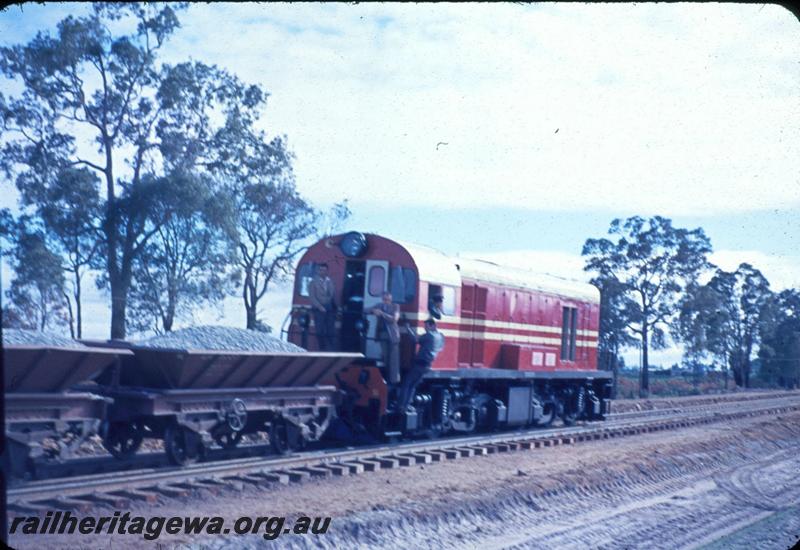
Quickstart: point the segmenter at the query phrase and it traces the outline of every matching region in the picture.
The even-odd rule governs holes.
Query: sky
[[[348,198],[353,215],[347,227],[431,246],[450,254],[475,256],[578,279],[587,279],[579,253],[586,238],[603,236],[614,217],[664,215],[683,228],[703,227],[715,248],[711,261],[728,270],[747,260],[765,273],[775,289],[800,286],[800,21],[788,11],[776,5],[738,4],[317,4],[194,4],[180,14],[181,27],[165,46],[162,59],[172,63],[192,58],[221,66],[246,81],[261,84],[271,93],[262,126],[269,134],[285,134],[295,157],[298,190],[320,208]],[[0,13],[0,44],[28,42],[38,31],[52,31],[61,18],[89,10],[85,3],[10,6]],[[263,318],[278,328],[289,309],[289,290],[275,287],[263,305]],[[88,288],[93,311],[86,334],[103,338],[108,332],[107,297]],[[206,311],[194,320],[241,326],[245,313],[234,296],[225,303],[221,318]],[[653,355],[653,363],[671,364],[680,360],[678,348]],[[13,184],[3,180],[1,206],[13,205]],[[0,91],[14,92],[14,85],[0,78]],[[636,364],[635,351],[625,359]]]

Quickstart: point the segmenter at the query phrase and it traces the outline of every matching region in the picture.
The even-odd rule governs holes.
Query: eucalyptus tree
[[[99,280],[109,288],[111,300],[111,338],[125,338],[129,294],[137,262],[151,240],[170,219],[163,209],[147,209],[158,203],[159,183],[174,172],[206,171],[217,174],[232,164],[261,178],[283,171],[290,160],[280,139],[265,142],[263,133],[254,129],[268,94],[259,86],[247,85],[222,69],[193,60],[170,65],[158,60],[165,44],[179,27],[178,12],[187,6],[181,4],[132,3],[96,3],[88,15],[61,20],[54,35],[42,31],[27,44],[0,48],[0,69],[6,77],[22,85],[22,92],[13,98],[0,95],[0,117],[5,145],[0,152],[0,165],[18,186],[24,201],[34,206],[67,168],[86,168],[98,174],[97,190],[101,198],[99,228],[101,233],[104,270]],[[254,150],[270,153],[249,155]],[[216,179],[218,186],[231,184]],[[258,161],[248,166],[251,157]]]
[[[693,289],[686,295],[676,325],[676,330],[690,350],[705,351],[720,358],[733,373],[735,382],[738,386],[749,387],[751,363],[760,339],[763,324],[767,322],[772,296],[768,281],[759,270],[746,263],[741,263],[733,273],[718,269],[707,284]]]
[[[616,396],[618,380],[620,357],[622,349],[635,345],[636,340],[627,329],[627,322],[623,314],[625,303],[625,288],[620,282],[613,278],[605,278],[598,276],[589,281],[601,291],[598,348],[598,354],[601,369],[613,371],[613,396]]]
[[[64,325],[67,321],[64,274],[60,257],[47,247],[46,239],[41,229],[36,227],[30,218],[23,216],[17,221],[10,239],[13,243],[13,248],[5,253],[10,257],[15,276],[5,294],[8,301],[4,313],[4,323],[12,328],[22,328],[42,331]]]
[[[767,313],[760,327],[760,333],[761,343],[758,354],[761,361],[762,377],[775,382],[786,388],[795,388],[800,387],[800,289],[787,289],[772,297],[771,302],[767,308]]]
[[[141,331],[151,329],[158,333],[171,331],[177,318],[190,318],[195,310],[202,306],[218,303],[230,293],[237,281],[235,249],[236,235],[234,204],[229,194],[222,189],[216,189],[208,177],[176,173],[160,182],[161,191],[151,209],[160,211],[160,216],[167,220],[160,226],[136,261],[134,271],[134,281],[131,292],[132,328]]]
[[[38,214],[42,221],[46,238],[52,250],[60,255],[63,261],[63,268],[69,280],[71,292],[66,295],[70,317],[70,332],[73,337],[81,339],[83,330],[83,281],[89,269],[102,267],[101,262],[104,241],[100,225],[102,217],[101,199],[98,191],[97,176],[86,168],[68,168],[58,174],[52,184],[42,189],[44,195],[37,200]]]
[[[586,257],[585,270],[618,286],[621,296],[614,311],[625,328],[638,338],[642,347],[642,373],[640,393],[645,398],[649,393],[649,350],[651,346],[656,349],[666,346],[666,334],[664,330],[676,312],[683,290],[696,279],[701,272],[708,268],[707,254],[711,251],[710,242],[701,228],[690,230],[673,227],[671,220],[658,216],[646,220],[637,216],[625,220],[613,219],[608,232],[614,239],[587,239],[581,254]]]

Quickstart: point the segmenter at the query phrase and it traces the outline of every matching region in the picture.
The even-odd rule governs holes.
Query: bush
[[[712,394],[724,392],[724,374],[719,372],[711,372],[701,378],[696,384],[693,376],[677,376],[661,378],[650,378],[650,397],[673,397]],[[634,399],[639,397],[639,376],[620,375],[618,379],[617,399]],[[729,391],[736,391],[732,376],[729,376]]]

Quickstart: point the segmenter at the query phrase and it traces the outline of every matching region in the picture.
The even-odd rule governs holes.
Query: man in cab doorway
[[[388,368],[388,382],[391,384],[396,384],[400,382],[399,347],[400,339],[400,332],[398,324],[400,316],[400,309],[399,305],[394,303],[391,292],[384,292],[382,296],[382,303],[378,304],[372,308],[371,313],[377,316],[378,321],[377,334],[382,346],[384,363]]]
[[[309,284],[309,297],[312,304],[312,311],[319,350],[324,351],[335,351],[335,345],[334,341],[335,333],[336,306],[335,299],[335,286],[328,274],[328,264],[322,263],[317,265],[316,275]]]

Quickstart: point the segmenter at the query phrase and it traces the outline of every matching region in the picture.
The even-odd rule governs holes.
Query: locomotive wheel
[[[196,433],[182,426],[175,424],[171,424],[165,429],[164,436],[164,444],[167,455],[171,463],[176,465],[183,466],[196,462],[204,453],[204,446],[201,437]]]
[[[579,411],[575,410],[574,406],[569,402],[564,403],[562,412],[561,416],[564,426],[570,426],[574,425],[577,420],[579,415]]]
[[[227,432],[220,434],[216,435],[214,439],[218,445],[225,449],[232,449],[238,446],[241,440],[243,435],[241,431],[234,432]]]
[[[552,424],[556,416],[556,409],[555,405],[551,402],[546,402],[543,406],[543,416],[534,424],[538,427],[546,427]]]
[[[494,404],[494,398],[486,394],[480,394],[473,399],[473,406],[476,410],[476,427],[482,430],[491,430],[496,428],[496,422],[491,417],[491,408]]]
[[[135,421],[131,422],[116,422],[104,423],[102,430],[102,444],[111,455],[118,459],[122,460],[130,458],[137,452],[141,445],[144,437],[144,428],[140,421]]]

